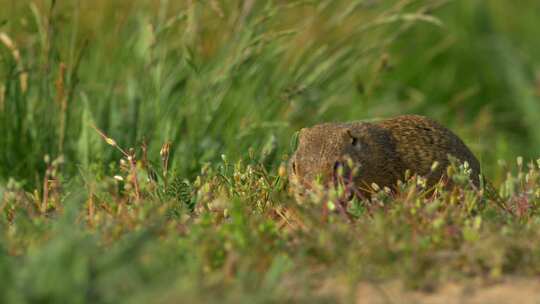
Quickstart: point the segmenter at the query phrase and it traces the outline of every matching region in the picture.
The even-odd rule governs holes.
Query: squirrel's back
[[[451,131],[438,123],[426,117],[417,115],[403,115],[397,117],[376,122],[375,124],[388,131],[393,138],[396,155],[406,168],[410,169],[413,172],[428,177],[428,181],[430,184],[437,181],[435,180],[429,180],[430,176],[437,180],[443,174],[450,162],[447,155],[453,156],[463,162],[467,162],[471,170],[471,177],[474,183],[478,185],[480,170],[480,164],[474,155],[459,137]],[[434,161],[438,161],[438,165],[434,172],[431,172]]]

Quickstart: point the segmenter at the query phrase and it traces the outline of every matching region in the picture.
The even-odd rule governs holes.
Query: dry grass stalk
[[[141,197],[139,184],[137,178],[137,164],[136,159],[135,152],[132,148],[127,152],[118,145],[115,140],[107,136],[104,132],[99,129],[93,124],[92,127],[104,140],[108,144],[118,149],[128,161],[130,166],[130,171],[129,176],[131,176],[131,183],[134,185],[136,201],[139,201]]]
[[[170,152],[170,147],[171,143],[170,142],[166,142],[166,143],[162,145],[162,147],[160,151],[160,155],[162,159],[163,173],[164,178],[166,179],[168,171],[169,160]]]
[[[0,112],[3,112],[5,109],[5,87],[4,85],[0,85]]]
[[[21,57],[20,52],[16,45],[10,37],[4,32],[0,32],[0,41],[5,45],[7,49],[9,49],[13,57],[17,64],[18,68],[20,72],[19,77],[20,87],[22,92],[26,94],[28,87],[28,73],[24,69]]]

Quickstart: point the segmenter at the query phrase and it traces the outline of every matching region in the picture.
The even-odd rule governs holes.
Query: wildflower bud
[[[349,157],[348,156],[347,161],[348,168],[354,168],[355,166],[355,164],[351,157]]]
[[[342,165],[339,165],[337,169],[337,176],[338,176],[342,177],[344,174],[344,169]]]
[[[160,156],[164,159],[168,158],[169,153],[170,149],[170,142],[166,142],[168,143],[163,144],[161,149],[160,152]]]
[[[427,179],[419,176],[417,178],[417,185],[423,188],[425,188],[427,184]]]
[[[447,169],[447,176],[451,177],[452,175],[453,177],[454,171],[453,166],[448,166]]]
[[[116,146],[117,145],[115,141],[111,138],[107,137],[105,139],[106,143],[112,146]]]
[[[286,166],[282,163],[279,168],[278,170],[278,174],[280,177],[285,178],[287,175],[287,171]]]
[[[240,183],[241,181],[241,177],[240,173],[236,172],[233,173],[233,178],[236,183]]]
[[[118,175],[116,175],[115,174],[114,179],[118,181],[123,181],[124,180],[122,176]]]
[[[405,180],[405,181],[409,179],[411,175],[411,173],[409,169],[406,169],[404,176]]]
[[[433,162],[433,163],[431,167],[431,171],[433,172],[438,168],[439,164],[439,163],[440,162],[437,161]]]
[[[327,204],[327,206],[330,211],[334,211],[336,208],[336,206],[332,201],[328,201]]]
[[[371,186],[374,191],[379,191],[380,189],[380,188],[376,183],[372,183]]]

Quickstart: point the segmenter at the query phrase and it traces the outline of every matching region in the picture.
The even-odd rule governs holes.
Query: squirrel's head
[[[393,149],[391,138],[387,131],[370,123],[359,122],[346,124],[332,123],[321,124],[310,128],[301,129],[298,135],[298,141],[297,148],[289,163],[289,179],[294,187],[311,188],[315,182],[325,186],[334,185],[338,182],[353,182],[361,188],[363,184],[368,187],[374,182],[379,182],[377,176],[385,174],[380,170],[391,156],[388,149]]]

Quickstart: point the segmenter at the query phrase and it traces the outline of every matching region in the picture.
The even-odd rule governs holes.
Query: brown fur
[[[298,147],[289,163],[289,178],[293,185],[300,185],[309,188],[311,183],[318,177],[326,185],[335,178],[337,166],[345,164],[348,156],[358,168],[354,178],[354,184],[359,188],[370,187],[374,182],[381,188],[387,187],[393,189],[399,180],[404,180],[406,170],[427,178],[427,185],[432,186],[444,176],[447,168],[450,163],[448,154],[463,162],[467,161],[472,171],[471,177],[475,185],[479,185],[480,164],[476,158],[459,137],[449,130],[431,119],[416,115],[405,115],[376,122],[329,123],[317,125],[310,128],[305,128],[300,131]],[[432,166],[434,162],[438,162],[438,167],[432,172]]]

